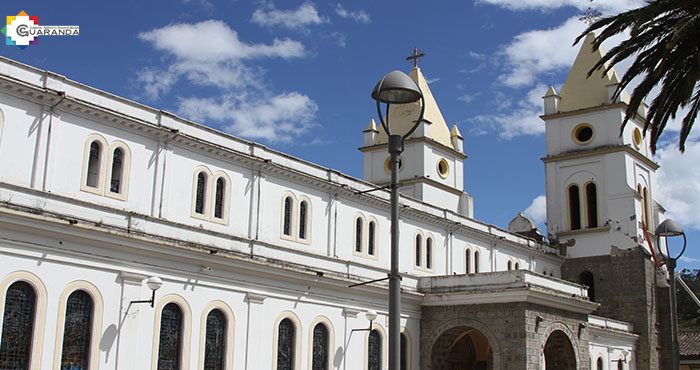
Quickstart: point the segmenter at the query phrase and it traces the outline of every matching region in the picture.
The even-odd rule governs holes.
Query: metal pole
[[[680,370],[679,338],[678,338],[677,315],[678,317],[677,311],[676,290],[675,275],[676,259],[670,258],[668,260],[668,265],[670,277],[671,303],[672,338],[672,354],[673,358],[672,365],[674,370]]]
[[[400,154],[403,150],[403,138],[399,135],[390,135],[389,140],[389,147],[391,166],[391,262],[389,278],[389,338],[388,357],[389,370],[399,370],[401,361],[400,332],[400,302],[401,294],[400,290],[401,278],[398,271],[399,265],[399,232],[398,179]]]

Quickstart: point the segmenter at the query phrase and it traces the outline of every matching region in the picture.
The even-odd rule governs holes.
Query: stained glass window
[[[115,193],[121,193],[121,183],[123,167],[123,152],[121,148],[116,148],[113,153],[112,164],[112,169],[110,183],[110,192]]]
[[[215,199],[214,217],[221,219],[223,216],[224,199],[225,193],[225,182],[224,178],[220,177],[216,180]]]
[[[284,206],[283,229],[283,234],[288,236],[292,236],[291,229],[292,207],[293,206],[291,197],[285,197],[284,202]]]
[[[299,214],[299,239],[307,239],[307,222],[308,204],[305,200],[300,203]]]
[[[195,203],[195,213],[204,214],[205,204],[205,197],[207,182],[207,176],[202,170],[197,176],[196,198]]]
[[[100,170],[101,160],[101,144],[97,141],[93,141],[90,145],[88,162],[87,171],[87,180],[86,185],[90,187],[97,188],[98,186]]]
[[[222,311],[218,309],[214,309],[207,315],[205,341],[205,347],[204,370],[213,370],[224,369],[225,363],[226,344],[227,322],[226,317]]]
[[[362,252],[362,237],[363,225],[363,221],[359,216],[357,219],[356,217],[355,234],[355,251],[358,252]]]
[[[161,317],[158,356],[158,370],[171,370],[180,369],[181,346],[182,340],[182,312],[179,306],[174,303],[169,303],[162,308]]]
[[[290,319],[286,318],[280,322],[278,329],[277,363],[277,370],[290,370],[294,369],[295,343],[295,327],[293,322]]]
[[[368,254],[374,256],[375,254],[375,242],[376,224],[373,220],[369,222],[368,231]]]
[[[369,335],[368,340],[368,363],[367,370],[381,370],[381,338],[379,332],[376,330],[372,330]]]
[[[328,328],[323,324],[318,323],[314,328],[313,333],[313,341],[312,366],[312,370],[328,370],[328,351],[329,347]]]
[[[2,335],[0,339],[0,365],[4,369],[29,369],[30,355],[32,345],[36,295],[34,289],[26,282],[21,281],[11,284],[6,293],[3,321]]]
[[[93,303],[91,296],[86,292],[82,290],[77,290],[68,297],[66,304],[64,331],[62,349],[61,370],[82,370],[89,368],[89,356],[90,348],[92,323]]]

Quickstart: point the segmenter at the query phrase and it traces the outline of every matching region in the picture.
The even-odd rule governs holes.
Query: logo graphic
[[[47,35],[75,36],[79,35],[79,26],[39,26],[38,16],[30,16],[23,11],[14,16],[7,16],[7,25],[3,27],[1,31],[6,37],[6,45],[17,46],[23,49],[30,45],[38,45],[38,36]]]

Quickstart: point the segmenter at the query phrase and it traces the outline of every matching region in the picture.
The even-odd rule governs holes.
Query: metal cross
[[[408,57],[406,57],[406,60],[411,61],[416,68],[417,66],[418,59],[425,56],[425,53],[421,52],[415,47],[412,55]]]

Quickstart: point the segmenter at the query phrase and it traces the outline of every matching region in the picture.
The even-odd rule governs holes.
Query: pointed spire
[[[376,123],[373,117],[372,117],[368,125],[364,131],[362,132],[373,131],[378,131],[378,128]]]
[[[363,142],[363,146],[367,147],[368,146],[372,146],[377,144],[377,137],[379,133],[376,122],[372,116],[367,127],[363,132],[364,139]]]
[[[553,86],[551,84],[543,97],[544,103],[544,114],[546,115],[555,114],[559,112],[559,105],[561,98],[557,93]]]
[[[599,69],[595,71],[588,78],[588,71],[606,54],[602,48],[593,49],[593,43],[595,39],[595,34],[591,32],[586,37],[582,44],[578,54],[560,93],[561,101],[558,108],[560,112],[564,112],[599,106],[610,103],[608,89],[608,85],[615,84],[615,73],[613,69],[603,73],[605,67]],[[622,98],[628,93],[623,91]]]
[[[462,153],[464,152],[463,147],[463,140],[464,140],[458,128],[457,124],[454,124],[452,129],[451,132],[451,142],[454,149],[459,152]]]

